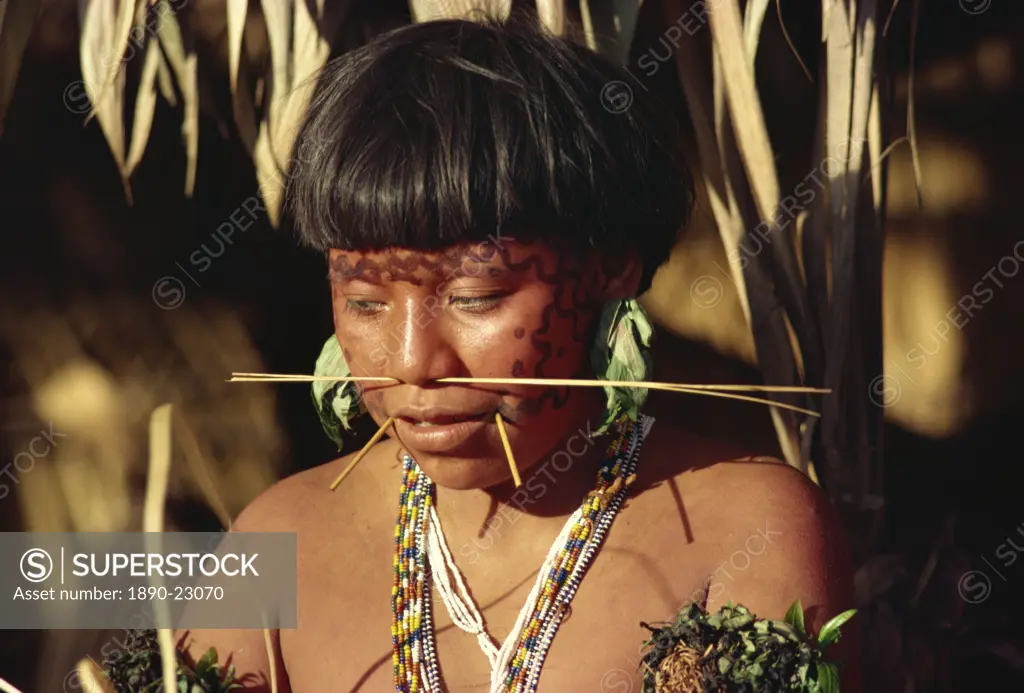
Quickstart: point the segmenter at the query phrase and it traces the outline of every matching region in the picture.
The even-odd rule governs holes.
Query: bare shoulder
[[[837,611],[852,607],[852,575],[848,543],[839,515],[824,491],[803,473],[777,458],[748,456],[728,459],[679,472],[673,479],[685,503],[694,540],[726,562],[713,581],[710,603],[741,602],[753,609],[758,605],[766,618],[781,618],[789,604],[799,597],[805,606],[816,607],[825,620]]]
[[[680,477],[690,476],[685,485],[700,487],[702,493],[715,498],[712,509],[721,527],[733,529],[750,521],[763,518],[787,533],[787,544],[804,545],[813,536],[837,533],[841,536],[841,525],[837,514],[826,494],[802,472],[783,461],[766,456],[745,456],[726,460],[682,473]]]
[[[645,443],[644,458],[652,458],[649,485],[672,487],[678,508],[692,526],[693,542],[728,544],[759,528],[773,538],[773,546],[790,558],[797,559],[801,553],[808,558],[831,547],[846,548],[839,516],[825,493],[802,472],[774,457],[750,455],[750,451],[718,439],[705,438],[688,431],[666,428],[659,431],[655,426],[649,443]],[[671,495],[661,492],[659,505],[665,504]]]
[[[336,489],[331,490],[332,483],[354,457],[353,453],[282,479],[263,491],[243,509],[233,524],[234,530],[253,532],[265,531],[300,532],[305,536],[313,536],[329,527],[337,528],[335,520],[358,517],[360,521],[343,526],[357,530],[373,520],[384,496],[393,486],[386,483],[388,473],[397,468],[398,463],[390,444],[382,443],[374,448],[353,470]],[[337,538],[344,540],[359,532],[339,532]]]
[[[319,613],[345,613],[362,596],[358,588],[369,565],[381,564],[387,569],[391,513],[385,513],[384,493],[394,486],[386,483],[388,474],[397,463],[393,450],[387,455],[389,443],[376,446],[335,491],[330,490],[331,483],[353,458],[349,455],[282,479],[265,490],[244,508],[232,524],[232,532],[295,532],[298,537],[298,557],[299,623],[312,624],[302,628],[269,632],[269,646],[260,630],[211,629],[180,632],[183,652],[193,660],[210,647],[216,647],[219,656],[233,664],[248,691],[271,693],[275,676],[278,693],[287,693],[294,688],[304,688],[302,674],[311,670],[306,653],[318,649],[299,642],[300,635],[315,643],[324,633],[318,620]],[[344,570],[337,570],[339,557],[368,554],[371,550],[384,552],[383,557],[373,556],[365,561],[346,561]],[[385,584],[381,579],[372,584]]]

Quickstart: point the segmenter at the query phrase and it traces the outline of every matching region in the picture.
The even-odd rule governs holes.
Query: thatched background
[[[198,275],[187,259],[258,188],[251,163],[232,126],[222,0],[193,0],[201,19],[201,152],[193,199],[182,199],[185,163],[180,134],[181,112],[159,104],[148,150],[131,183],[135,206],[127,207],[119,175],[97,125],[64,107],[66,85],[79,79],[75,3],[49,3],[34,33],[0,141],[0,344],[6,378],[0,402],[0,466],[6,465],[43,429],[64,433],[55,448],[14,481],[0,477],[12,489],[0,502],[0,530],[110,530],[138,528],[148,415],[159,402],[174,401],[191,423],[233,514],[274,479],[328,460],[333,450],[319,429],[305,387],[223,383],[230,371],[308,372],[331,323],[323,263],[260,219]],[[1023,183],[1020,92],[1024,81],[1024,13],[1001,2],[972,15],[985,2],[924,3],[918,34],[915,93],[924,208],[917,207],[908,147],[899,144],[891,156],[885,274],[886,414],[886,524],[851,528],[859,545],[869,691],[982,691],[981,681],[1024,680],[1024,649],[1011,621],[1024,593],[1023,560],[1005,568],[994,553],[1024,520],[1009,472],[1019,456],[1015,434],[1024,413],[1024,368],[1017,356],[1024,346],[1024,272],[1010,278],[996,271],[993,297],[965,323],[938,337],[945,314],[1024,239],[1017,201]],[[729,382],[755,378],[750,337],[728,277],[721,243],[706,204],[669,267],[660,273],[647,302],[664,330],[657,361],[661,378]],[[772,9],[766,19],[758,62],[759,88],[778,160],[781,189],[788,192],[808,174],[816,92],[791,56]],[[105,639],[101,633],[0,633],[0,674],[26,691],[58,690],[77,657]],[[678,417],[696,427],[748,440],[771,451],[776,445],[768,414],[759,407],[656,397],[659,416]],[[892,140],[904,135],[910,0],[894,13],[888,41],[895,94]],[[361,0],[353,4],[349,43],[410,20],[404,2]],[[211,530],[217,523],[183,472],[173,493],[170,527]],[[801,55],[812,54],[819,30],[816,14],[784,1],[787,28]],[[634,55],[656,45],[665,28],[661,3],[647,0],[633,44]],[[971,568],[989,573],[992,594],[978,604],[962,599],[957,582]],[[181,306],[165,311],[153,302],[153,287],[163,277],[175,277],[185,293]],[[649,81],[684,114],[679,77],[669,62]],[[714,306],[689,300],[695,280],[709,277],[722,293]],[[197,287],[175,263],[194,271]],[[246,46],[257,57],[267,47]]]

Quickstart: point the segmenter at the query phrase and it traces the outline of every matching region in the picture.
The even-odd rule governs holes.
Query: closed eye
[[[374,315],[380,312],[385,308],[385,303],[378,301],[367,300],[361,299],[346,299],[346,309],[358,315]]]
[[[493,295],[473,296],[450,296],[448,301],[449,305],[455,306],[462,310],[467,312],[480,314],[488,312],[496,308],[505,294],[491,294]]]

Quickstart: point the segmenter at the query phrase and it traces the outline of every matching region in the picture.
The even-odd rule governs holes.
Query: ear
[[[602,266],[602,288],[604,301],[610,301],[636,297],[643,272],[643,264],[636,250],[630,250],[623,254],[612,254],[605,257]]]

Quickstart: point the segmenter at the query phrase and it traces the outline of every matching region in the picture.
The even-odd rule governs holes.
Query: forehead
[[[542,240],[523,243],[510,239],[460,243],[438,250],[422,250],[400,247],[366,251],[332,249],[329,254],[331,281],[343,281],[353,279],[378,282],[404,281],[419,285],[425,282],[451,280],[464,275],[475,277],[497,277],[512,274],[529,274],[548,275],[567,262],[567,255],[557,252]]]

